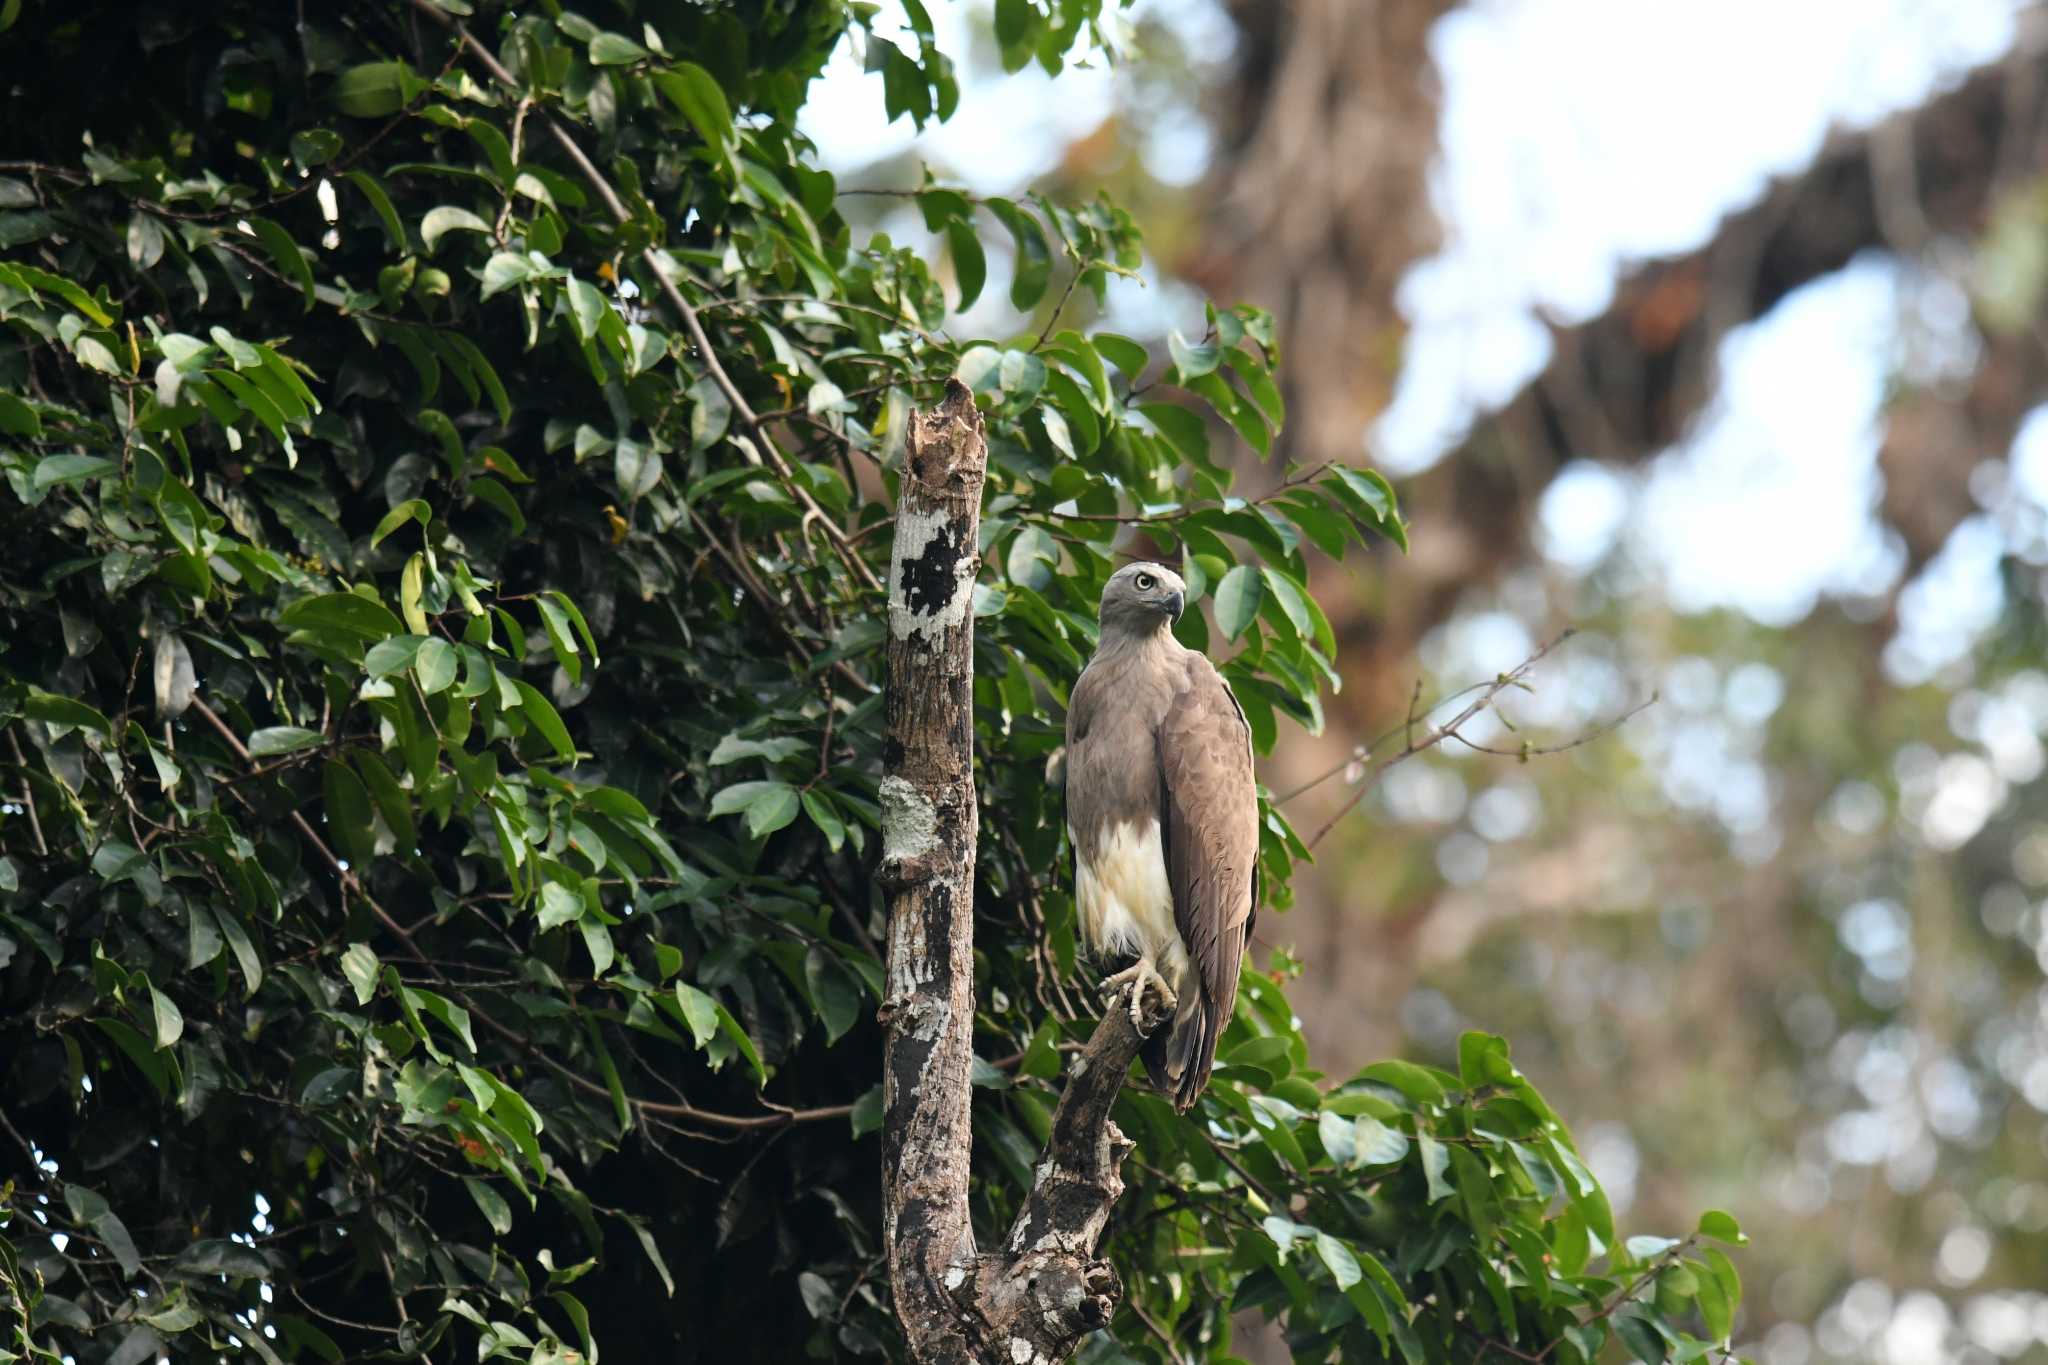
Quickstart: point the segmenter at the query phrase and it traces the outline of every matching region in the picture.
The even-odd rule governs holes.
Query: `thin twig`
[[[1455,735],[1459,728],[1490,707],[1501,692],[1520,684],[1535,665],[1576,632],[1568,628],[1545,643],[1515,668],[1499,675],[1447,723],[1431,727],[1418,742],[1411,734],[1406,747],[1378,763],[1343,803],[1305,844],[1312,851],[1338,822],[1363,800],[1391,768]]]
[[[35,839],[39,857],[47,857],[49,852],[40,823],[26,760],[14,731],[10,726],[7,732],[10,746],[15,762],[22,775],[21,802],[28,816],[32,833]]]

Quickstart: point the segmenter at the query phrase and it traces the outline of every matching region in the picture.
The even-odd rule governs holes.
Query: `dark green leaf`
[[[805,978],[818,1014],[827,1026],[828,1042],[836,1042],[856,1022],[862,999],[862,990],[858,976],[837,955],[821,945],[813,945],[805,956]]]
[[[422,82],[403,62],[383,61],[358,65],[340,74],[331,90],[331,97],[340,111],[351,116],[368,118],[385,117],[398,112]]]
[[[1249,565],[1237,565],[1225,574],[1214,595],[1215,622],[1227,639],[1236,640],[1257,617],[1264,590],[1259,569]]]
[[[984,202],[1010,232],[1016,247],[1016,267],[1010,297],[1013,308],[1027,312],[1036,306],[1045,293],[1050,279],[1051,250],[1043,229],[1034,215],[1007,199],[992,198]]]
[[[366,865],[375,855],[374,818],[368,792],[353,770],[336,760],[330,759],[323,764],[323,786],[327,824],[351,865],[359,867]]]
[[[247,742],[247,748],[252,757],[263,758],[294,752],[319,745],[324,740],[320,732],[296,726],[265,727],[252,733]]]

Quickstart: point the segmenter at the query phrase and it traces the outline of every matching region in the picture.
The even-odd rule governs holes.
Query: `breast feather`
[[[1157,819],[1111,825],[1077,861],[1077,901],[1085,942],[1098,956],[1115,957],[1136,953],[1153,959],[1170,982],[1177,981],[1186,960],[1175,920],[1172,896]]]

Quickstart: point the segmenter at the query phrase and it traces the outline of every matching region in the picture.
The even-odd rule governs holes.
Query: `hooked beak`
[[[1184,593],[1176,591],[1169,596],[1165,601],[1169,616],[1176,624],[1183,614],[1185,603]]]

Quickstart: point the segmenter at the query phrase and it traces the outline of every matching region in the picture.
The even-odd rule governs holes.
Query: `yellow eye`
[[[1150,574],[1138,574],[1134,580],[1137,588],[1142,591],[1149,590],[1155,585],[1155,579]]]

